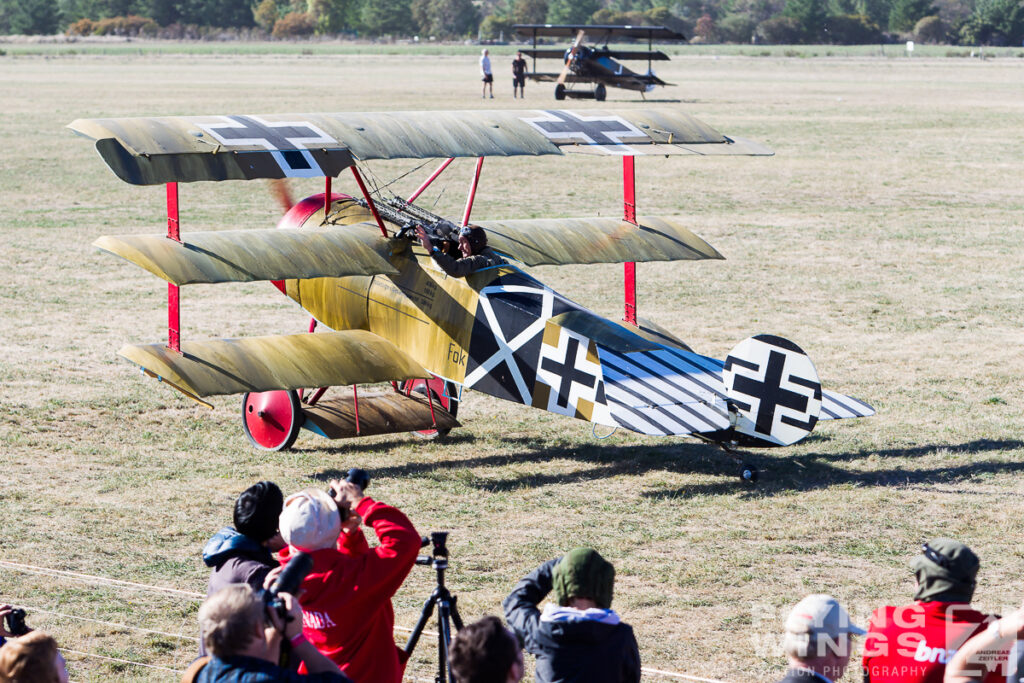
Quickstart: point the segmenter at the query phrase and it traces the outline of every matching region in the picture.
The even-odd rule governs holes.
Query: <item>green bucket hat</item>
[[[910,563],[918,582],[919,586],[914,598],[919,601],[970,602],[975,588],[975,580],[980,564],[979,559],[973,551],[962,543],[948,538],[936,538],[922,545],[922,554],[914,557]]]
[[[575,548],[562,557],[552,570],[553,590],[559,605],[566,606],[573,597],[593,599],[602,609],[609,609],[612,601],[615,571],[613,566],[596,551],[590,548]]]

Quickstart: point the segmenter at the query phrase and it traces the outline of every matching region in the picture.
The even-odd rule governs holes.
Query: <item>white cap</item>
[[[327,548],[334,547],[341,531],[341,521],[336,502],[325,491],[310,488],[289,496],[284,502],[284,507],[279,520],[281,534],[284,541],[298,550],[306,552]]]
[[[797,604],[790,613],[785,622],[785,632],[797,635],[803,634],[812,635],[825,635],[836,640],[840,634],[864,635],[866,631],[852,623],[849,613],[833,597],[823,594],[813,594],[806,597]]]

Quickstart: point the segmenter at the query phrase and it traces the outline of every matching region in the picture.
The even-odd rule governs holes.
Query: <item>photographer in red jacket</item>
[[[302,584],[299,594],[303,612],[303,632],[306,638],[354,680],[378,683],[400,683],[405,664],[393,636],[394,617],[391,600],[413,566],[421,544],[419,535],[410,520],[399,510],[364,496],[361,488],[353,482],[330,481],[333,498],[321,490],[307,489],[286,498],[280,520],[281,535],[290,547],[281,553],[282,564],[286,562],[292,549],[309,553],[313,559],[313,568]],[[359,522],[372,528],[380,544],[370,549]]]
[[[946,665],[964,643],[975,634],[985,629],[985,624],[994,618],[973,609],[970,604],[975,588],[975,578],[980,565],[978,557],[965,545],[949,538],[936,538],[923,545],[922,553],[911,560],[917,584],[914,602],[903,606],[887,606],[876,609],[872,615],[864,650],[863,666],[865,683],[942,683]],[[992,676],[1000,676],[999,671],[993,671]]]

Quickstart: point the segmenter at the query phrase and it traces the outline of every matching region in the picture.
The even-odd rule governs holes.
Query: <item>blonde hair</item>
[[[265,622],[263,601],[248,584],[230,584],[222,589],[206,600],[200,608],[198,616],[204,644],[208,651],[223,659],[244,651],[254,638],[254,625],[262,628]]]
[[[9,640],[0,650],[0,683],[58,683],[60,677],[57,668],[58,645],[53,638],[40,631],[33,631],[21,637]]]

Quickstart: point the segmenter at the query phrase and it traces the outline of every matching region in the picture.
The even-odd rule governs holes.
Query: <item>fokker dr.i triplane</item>
[[[99,154],[118,177],[133,185],[166,185],[167,233],[100,237],[94,244],[168,281],[168,341],[124,346],[119,353],[155,378],[198,401],[212,395],[241,394],[243,430],[257,447],[272,450],[289,448],[302,428],[330,438],[413,431],[436,436],[458,426],[456,412],[468,389],[595,424],[658,436],[693,436],[726,448],[792,445],[809,434],[819,420],[870,416],[875,411],[862,401],[822,388],[814,364],[796,344],[772,335],[757,335],[738,344],[723,361],[698,354],[672,333],[636,317],[635,263],[722,258],[720,253],[674,218],[637,215],[634,188],[634,160],[643,155],[769,155],[762,145],[724,135],[678,110],[488,111],[207,116],[77,120],[69,128],[94,141]],[[470,220],[485,156],[558,155],[573,152],[621,156],[624,186],[623,218]],[[191,284],[266,280],[313,316],[307,332],[231,339],[184,341],[179,322],[180,287]],[[293,204],[276,228],[184,233],[179,223],[179,182],[324,177],[325,191]],[[528,266],[625,263],[625,313],[623,321],[602,318],[535,279]],[[507,261],[460,277],[448,276],[414,236],[421,229],[440,238],[471,224],[484,227],[491,248]],[[463,215],[456,222],[434,214],[415,200],[458,156],[476,159]],[[371,159],[440,159],[440,166],[405,198],[369,190],[360,169]],[[359,196],[334,193],[331,182],[345,170],[352,175]],[[742,477],[754,479],[757,471],[744,466]]]

